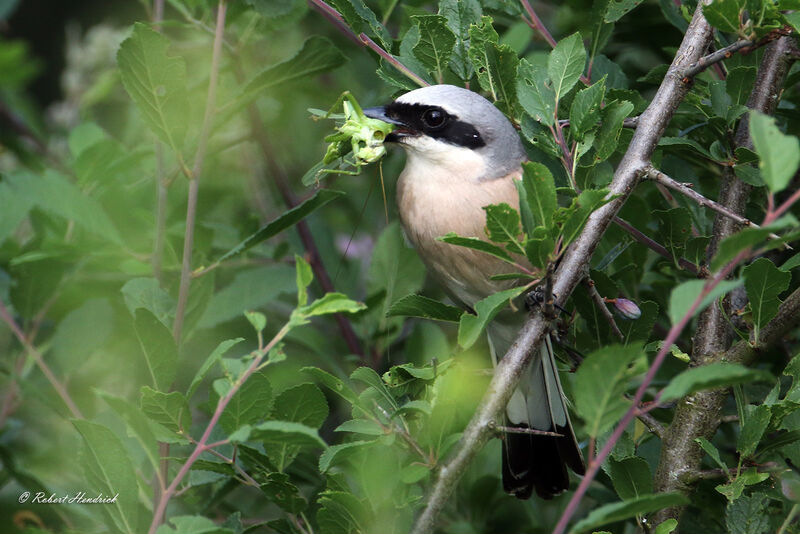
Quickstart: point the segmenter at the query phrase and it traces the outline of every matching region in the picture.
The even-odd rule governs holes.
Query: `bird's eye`
[[[445,112],[439,109],[433,108],[425,111],[422,116],[422,121],[425,126],[429,128],[438,128],[443,126],[446,120],[446,116]]]

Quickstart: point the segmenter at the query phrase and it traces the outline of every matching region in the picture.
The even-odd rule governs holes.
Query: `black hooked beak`
[[[394,143],[399,143],[405,137],[412,137],[418,135],[408,124],[388,114],[386,106],[378,106],[363,109],[364,114],[370,118],[377,119],[396,126],[396,128],[386,137],[385,142]]]

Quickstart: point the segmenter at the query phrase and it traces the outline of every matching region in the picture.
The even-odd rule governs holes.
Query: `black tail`
[[[518,433],[506,433],[503,440],[503,486],[505,491],[521,499],[528,499],[534,490],[540,498],[549,499],[568,489],[569,485],[568,467],[578,475],[585,474],[585,466],[568,416],[549,338],[545,338],[539,357],[532,360],[530,372],[523,380],[508,407],[506,418],[508,427],[529,428],[557,433],[561,436],[546,436]]]

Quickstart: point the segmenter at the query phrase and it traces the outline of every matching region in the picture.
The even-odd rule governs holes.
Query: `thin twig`
[[[0,300],[0,318],[7,324],[29,355],[40,369],[69,410],[74,418],[83,419],[84,417],[79,409],[70,396],[65,386],[59,382],[55,375],[49,367],[44,361],[42,354],[31,344],[21,329],[14,320],[5,304]]]
[[[745,227],[759,228],[761,227],[748,219],[736,213],[719,203],[705,197],[693,189],[690,184],[678,182],[661,171],[659,171],[650,166],[644,173],[643,178],[650,179],[673,190],[677,191],[694,201],[700,205],[711,209]],[[769,239],[781,239],[778,235],[771,233]]]
[[[531,428],[523,428],[504,426],[496,425],[492,425],[490,429],[500,434],[506,433],[507,434],[515,434],[536,435],[543,436],[562,437],[564,435],[556,432],[544,431]]]
[[[318,11],[342,33],[351,40],[357,44],[368,47],[377,53],[381,57],[403,74],[422,87],[430,85],[427,82],[377,44],[368,36],[364,33],[356,34],[352,31],[342,16],[338,11],[323,0],[308,0],[308,3]]]
[[[179,344],[181,340],[184,318],[191,280],[191,268],[192,252],[196,215],[199,181],[202,172],[207,144],[216,107],[216,93],[225,23],[227,5],[226,0],[220,0],[218,7],[209,81],[204,118],[189,185],[182,265],[178,300],[173,328],[173,336]]]
[[[614,216],[614,222],[629,233],[635,240],[649,248],[665,258],[673,260],[673,256],[665,247],[648,236],[620,217]],[[702,268],[682,257],[677,259],[679,267],[700,277],[703,273]]]
[[[609,324],[613,332],[621,341],[625,341],[625,337],[620,330],[611,311],[607,307],[603,298],[599,293],[594,282],[588,277],[584,279],[584,283],[596,307],[604,317]]]

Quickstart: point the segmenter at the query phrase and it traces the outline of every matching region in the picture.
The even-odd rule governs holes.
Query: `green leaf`
[[[107,299],[89,299],[79,307],[69,312],[64,318],[59,321],[49,342],[52,358],[64,369],[78,369],[96,351],[104,346],[112,336],[114,323],[114,310]]]
[[[769,478],[769,473],[758,473],[755,468],[751,467],[743,471],[733,480],[727,483],[718,485],[714,489],[726,497],[730,503],[739,499],[742,495],[747,486],[758,484]]]
[[[720,244],[717,252],[710,264],[712,271],[717,271],[723,267],[732,260],[743,250],[761,243],[767,239],[772,230],[765,228],[746,228],[725,238]]]
[[[328,293],[316,300],[309,305],[296,310],[304,317],[309,317],[337,313],[355,313],[367,308],[364,303],[353,301],[346,296],[340,293]]]
[[[396,316],[419,317],[429,319],[452,322],[458,322],[463,311],[459,308],[419,295],[411,294],[396,300],[387,311],[387,315],[391,317]]]
[[[175,378],[178,360],[178,351],[177,346],[170,330],[162,323],[148,310],[140,308],[135,311],[135,328],[138,340],[144,354],[150,376],[156,389],[162,391],[167,391]]]
[[[166,393],[157,391],[147,386],[142,386],[141,391],[140,407],[143,413],[152,420],[170,430],[180,434],[188,431],[191,424],[191,415],[187,400],[181,393],[177,392]]]
[[[219,419],[220,425],[229,435],[244,425],[252,425],[266,418],[272,405],[273,397],[271,384],[265,372],[261,371],[252,374],[241,386],[228,403]],[[209,406],[213,408],[217,406],[219,399],[228,393],[232,385],[228,378],[220,378],[213,383],[213,391],[209,398]]]
[[[451,232],[443,236],[437,238],[437,240],[450,244],[464,247],[486,253],[508,262],[513,262],[512,258],[504,249],[499,246],[476,237],[463,237]]]
[[[298,22],[308,10],[307,4],[301,0],[245,0],[257,13],[266,19],[266,24],[269,29],[275,29],[283,27],[293,22]]]
[[[300,494],[298,488],[290,480],[289,476],[283,473],[277,473],[273,472],[268,474],[265,483],[261,484],[260,488],[270,502],[275,504],[283,510],[291,514],[301,514],[307,507],[307,502]]]
[[[727,527],[727,531],[731,534],[762,534],[770,531],[770,522],[768,513],[769,497],[763,493],[755,493],[748,496],[743,496],[728,504],[725,516],[725,522]]]
[[[266,90],[283,83],[335,69],[345,63],[347,59],[337,47],[328,39],[320,36],[312,36],[304,42],[302,48],[290,59],[268,67],[257,74],[245,84],[241,92],[236,98],[233,105],[233,111],[237,111],[264,94]]]
[[[356,34],[368,31],[381,42],[384,49],[391,49],[392,39],[388,31],[378,20],[374,12],[367,6],[363,0],[332,0],[331,3],[343,16],[348,25]]]
[[[615,22],[641,4],[643,0],[610,0],[604,17],[605,22],[610,23]]]
[[[238,255],[258,244],[276,235],[286,229],[296,224],[309,215],[329,202],[343,195],[343,192],[326,189],[321,189],[310,198],[299,205],[289,210],[264,226],[248,237],[238,245],[218,259],[216,263],[220,263]]]
[[[751,66],[738,66],[729,69],[726,79],[726,89],[731,99],[732,105],[745,105],[750,95],[755,78],[757,69]]]
[[[280,449],[288,451],[305,447],[319,447],[324,449],[328,446],[325,443],[320,437],[317,430],[301,423],[276,420],[271,420],[258,424],[252,428],[251,435],[252,440],[260,441],[264,443],[265,449],[274,447]]]
[[[464,81],[468,81],[472,77],[474,70],[468,54],[470,43],[469,32],[470,24],[479,24],[482,14],[482,9],[478,0],[440,0],[439,5],[439,14],[445,17],[448,26],[457,39],[450,60],[450,67],[457,76]]]
[[[520,209],[524,228],[528,235],[532,236],[536,227],[552,228],[553,224],[553,215],[558,206],[554,178],[546,166],[537,162],[524,162],[523,167],[523,175],[521,180],[516,183],[518,188],[520,200]]]
[[[770,321],[776,315],[781,302],[778,296],[788,288],[792,277],[791,273],[780,270],[768,258],[759,258],[743,269],[744,284],[750,304],[755,331],[755,339],[758,341],[760,329]]]
[[[562,226],[561,233],[563,240],[563,246],[567,246],[578,237],[591,214],[597,209],[608,202],[611,198],[606,198],[608,194],[608,190],[604,189],[597,190],[587,189],[579,194],[577,198],[573,199],[571,206],[565,211],[568,215]]]
[[[632,456],[621,460],[609,459],[609,471],[612,482],[617,493],[622,500],[634,499],[642,495],[651,494],[653,490],[652,475],[647,461],[640,457]]]
[[[486,233],[489,239],[494,242],[505,245],[510,253],[524,255],[525,252],[519,240],[522,235],[522,230],[520,224],[520,215],[516,210],[506,203],[494,205],[489,205],[482,208],[486,213]]]
[[[628,101],[614,101],[607,104],[603,110],[602,115],[602,122],[596,136],[595,149],[596,153],[595,158],[596,162],[604,161],[613,154],[618,144],[624,121],[634,109],[634,105]]]
[[[515,83],[519,61],[517,54],[508,45],[498,45],[498,35],[492,26],[492,17],[482,16],[480,25],[472,24],[469,31],[470,39],[469,55],[476,73],[480,87],[491,94],[492,98],[503,112],[513,116],[517,98]]]
[[[295,424],[300,424],[310,429],[319,428],[327,417],[329,412],[328,404],[322,392],[314,384],[304,383],[285,390],[276,397],[271,417],[280,421]],[[290,441],[278,440],[277,442],[265,443],[265,451],[280,472],[292,462],[300,450],[301,445]],[[256,425],[253,436],[260,436],[257,430],[262,428]]]
[[[140,308],[146,309],[159,319],[162,324],[168,327],[174,314],[175,302],[160,286],[158,281],[154,278],[135,278],[128,281],[122,286],[121,290],[126,306],[131,314],[135,316],[136,310]]]
[[[673,289],[670,295],[669,308],[669,316],[673,325],[677,324],[689,311],[691,307],[697,298],[702,292],[706,282],[702,280],[691,280],[682,283]],[[707,306],[743,283],[741,279],[735,280],[723,280],[701,300],[700,304],[693,310],[692,318],[707,307]]]
[[[318,503],[320,507],[317,513],[317,522],[323,534],[355,534],[369,531],[371,515],[367,505],[359,501],[357,497],[348,491],[332,491],[328,490],[319,494]]]
[[[583,73],[586,62],[586,52],[579,33],[576,33],[566,38],[561,40],[551,52],[548,58],[547,72],[552,84],[557,99],[564,97],[578,81]]]
[[[313,279],[313,272],[309,263],[302,257],[296,254],[295,255],[296,279],[298,306],[306,306],[308,302],[307,288],[311,283]]]
[[[667,210],[654,210],[652,214],[658,222],[658,238],[670,252],[676,265],[683,254],[687,240],[691,237],[692,219],[690,212],[685,208],[678,207]]]
[[[574,390],[576,411],[585,422],[587,434],[595,438],[603,434],[615,424],[630,406],[630,402],[623,396],[632,373],[630,365],[637,357],[643,354],[641,345],[636,344],[628,346],[611,345],[591,353],[582,363],[576,372]],[[598,380],[597,376],[602,376],[604,380]]]
[[[361,382],[372,388],[382,397],[389,407],[391,407],[395,412],[398,408],[398,404],[387,388],[386,385],[379,375],[372,369],[367,367],[366,367],[359,367],[350,375],[350,379]]]
[[[131,36],[122,43],[117,54],[117,61],[120,71],[120,77],[126,90],[142,112],[145,121],[156,136],[176,153],[181,153],[187,124],[188,102],[186,84],[186,66],[183,58],[167,56],[167,50],[170,44],[167,37],[143,24],[136,22]]]
[[[313,367],[303,367],[301,371],[310,375],[351,404],[358,405],[359,403],[358,395],[344,383],[344,381],[319,368]]]
[[[668,519],[657,526],[653,534],[670,534],[676,529],[678,525],[678,521],[675,519]]]
[[[553,126],[555,117],[555,105],[556,97],[552,83],[547,77],[545,69],[534,66],[523,58],[519,64],[518,71],[517,86],[516,86],[519,102],[525,112],[535,120],[547,126]]]
[[[336,432],[349,432],[375,436],[380,436],[385,434],[384,428],[381,425],[374,421],[365,419],[353,419],[344,422],[335,429]]]
[[[375,445],[376,441],[354,441],[328,447],[321,455],[319,461],[319,469],[321,473],[325,473],[333,465],[342,461],[348,457],[368,447]]]
[[[411,17],[414,24],[418,27],[420,38],[413,48],[413,53],[431,73],[441,80],[447,68],[457,39],[452,31],[448,26],[446,18],[441,15],[416,15]]]
[[[716,447],[704,437],[701,437],[694,440],[715,462],[726,474],[729,474],[727,466],[721,459],[720,454]]]
[[[477,315],[473,315],[469,313],[464,313],[461,317],[459,322],[458,337],[458,342],[461,347],[466,349],[472,346],[486,327],[487,324],[504,308],[509,305],[511,300],[523,293],[527,289],[524,287],[516,287],[495,293],[479,301],[475,304],[474,309]]]
[[[199,328],[211,328],[221,323],[234,319],[241,320],[243,311],[257,309],[272,301],[280,295],[294,291],[295,272],[289,265],[276,264],[240,270],[234,277],[230,284],[220,289],[212,296],[208,305],[198,323]]]
[[[724,32],[738,32],[740,23],[739,15],[743,6],[740,0],[715,0],[712,4],[703,6],[703,14],[710,25]]]
[[[749,411],[745,420],[742,425],[740,434],[737,443],[737,450],[743,458],[751,457],[762,438],[771,418],[771,411],[770,406],[762,404]]]
[[[775,378],[768,372],[761,370],[750,369],[739,364],[718,362],[688,369],[675,376],[666,387],[662,390],[661,399],[666,402],[672,400],[679,399],[691,393],[706,389],[710,389],[757,381],[771,381]]]
[[[187,391],[186,398],[191,399],[202,381],[214,365],[219,362],[224,354],[234,346],[245,339],[241,337],[220,342],[203,363],[196,373]]]
[[[120,419],[124,421],[127,428],[128,436],[133,437],[139,444],[146,455],[153,469],[159,469],[161,459],[158,452],[157,438],[153,432],[149,421],[139,408],[121,397],[117,397],[105,392],[98,391],[98,395],[108,404]]]
[[[79,458],[85,473],[85,481],[90,487],[92,493],[86,498],[93,498],[100,494],[107,498],[116,498],[114,502],[98,505],[102,512],[119,531],[132,534],[137,534],[141,532],[145,512],[138,502],[138,490],[137,481],[132,462],[123,444],[113,432],[103,425],[83,420],[71,420],[83,439],[85,447],[81,449]]]
[[[163,524],[157,529],[156,534],[234,534],[233,530],[218,525],[208,518],[201,516],[190,516],[187,515],[183,516],[169,517],[169,524]]]
[[[773,117],[753,111],[750,116],[750,132],[755,149],[759,156],[760,160],[759,166],[763,180],[772,193],[777,193],[786,188],[800,165],[800,143],[796,137],[783,134],[776,125]]]
[[[665,508],[689,504],[688,498],[679,492],[644,495],[637,498],[604,505],[594,509],[583,519],[574,525],[570,532],[572,533],[587,532],[599,526],[623,520],[639,515],[645,515]]]
[[[600,118],[601,106],[605,93],[605,77],[591,86],[577,92],[570,108],[569,119],[570,119],[569,132],[572,137],[578,140],[582,140],[585,133],[594,128]]]

